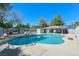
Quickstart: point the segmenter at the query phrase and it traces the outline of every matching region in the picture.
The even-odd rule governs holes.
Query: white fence
[[[75,34],[75,29],[68,29],[68,33],[73,34]]]

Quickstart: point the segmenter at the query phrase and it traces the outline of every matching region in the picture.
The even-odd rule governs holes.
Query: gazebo
[[[64,34],[68,33],[67,27],[65,26],[51,26],[47,27],[41,28],[41,33],[66,33]]]

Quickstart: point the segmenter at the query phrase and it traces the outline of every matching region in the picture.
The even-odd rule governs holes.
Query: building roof
[[[75,27],[73,26],[47,26],[49,27],[45,27],[41,29],[57,29],[55,28],[59,29],[57,28],[69,29],[75,29]]]
[[[64,28],[64,29],[68,27],[63,26],[65,27],[61,26],[48,26],[50,27],[45,27],[41,29],[53,29],[60,28]]]

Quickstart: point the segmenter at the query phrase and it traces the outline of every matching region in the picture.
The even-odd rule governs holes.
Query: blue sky
[[[51,21],[51,20],[55,18],[55,16],[60,15],[63,20],[65,21],[66,25],[72,24],[74,22],[79,21],[79,5],[77,4],[63,4],[59,3],[61,4],[51,3],[15,3],[17,4],[12,4],[13,8],[13,11],[17,12],[22,20],[22,22],[26,24],[27,23],[28,23],[32,25],[37,25],[40,18],[43,18],[47,21],[48,25]]]

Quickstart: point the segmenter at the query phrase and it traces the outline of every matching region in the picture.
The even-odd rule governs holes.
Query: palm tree
[[[75,22],[74,25],[75,26],[79,26],[79,22]]]
[[[60,26],[64,25],[64,21],[62,20],[60,16],[57,16],[53,19],[55,20],[52,20],[50,25],[53,26]]]

